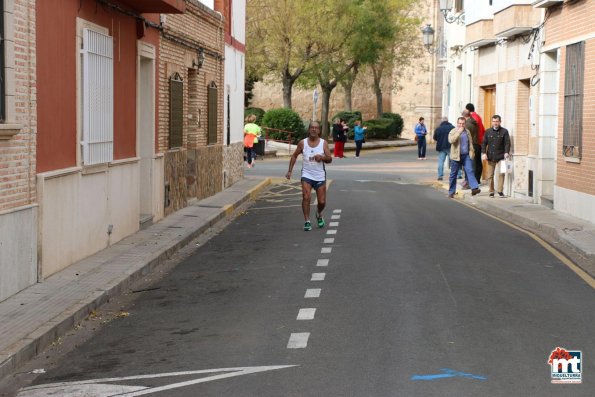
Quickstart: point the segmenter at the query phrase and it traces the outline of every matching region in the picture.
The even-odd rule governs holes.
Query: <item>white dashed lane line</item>
[[[305,294],[304,298],[319,298],[321,293],[321,289],[319,288],[315,288],[311,289],[307,289]]]
[[[305,332],[303,333],[291,333],[289,341],[286,348],[291,349],[306,348],[310,334],[309,332]]]
[[[306,348],[309,340],[310,334],[309,332],[301,332],[299,333],[291,333],[287,346],[288,349],[293,349]],[[314,319],[317,308],[300,308],[296,320],[303,321],[314,320]],[[305,293],[304,298],[312,299],[319,298],[321,294],[322,288],[307,288]],[[338,221],[341,217],[342,209],[334,209],[331,218],[334,222],[329,222],[329,227],[337,228],[340,225]],[[311,277],[311,281],[324,281],[326,277],[326,273],[312,273]],[[327,267],[329,264],[329,259],[325,258],[326,259],[317,259],[316,267]],[[323,254],[331,254],[334,247],[322,247],[320,253]],[[323,240],[323,244],[334,244],[336,238],[328,237]],[[329,235],[337,235],[337,229],[327,229],[326,234]]]
[[[317,308],[303,308],[299,310],[299,311],[296,319],[302,321],[309,320],[313,320],[315,315],[316,309]]]
[[[325,279],[326,273],[313,273],[311,279],[311,281],[324,281]]]
[[[318,259],[316,266],[319,267],[323,267],[328,266],[329,262],[329,259]]]

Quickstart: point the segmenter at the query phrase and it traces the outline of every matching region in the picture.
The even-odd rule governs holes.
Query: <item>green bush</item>
[[[261,108],[253,107],[249,107],[244,109],[244,121],[248,116],[253,115],[257,116],[255,123],[255,124],[260,125],[261,125],[263,116],[264,116],[265,112],[265,110]]]
[[[380,118],[378,119],[373,119],[365,121],[363,125],[367,127],[366,134],[366,138],[371,139],[387,139],[395,136],[396,126],[396,121],[392,118]]]
[[[262,119],[262,126],[292,132],[292,143],[296,143],[307,136],[306,129],[298,113],[286,108],[278,108],[267,111]],[[270,139],[288,140],[287,132],[269,131],[268,135]]]
[[[394,135],[399,138],[401,134],[404,126],[404,122],[400,114],[386,112],[382,114],[382,118],[390,118],[395,120],[396,126],[395,124],[396,130],[395,128]]]

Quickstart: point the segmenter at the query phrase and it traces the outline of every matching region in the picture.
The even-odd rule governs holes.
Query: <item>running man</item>
[[[332,163],[332,157],[327,142],[319,137],[321,130],[319,121],[311,121],[308,130],[308,137],[299,142],[295,151],[291,157],[289,163],[289,167],[286,177],[289,181],[294,166],[301,152],[303,155],[303,161],[301,177],[302,195],[302,208],[305,222],[303,230],[308,231],[312,230],[312,226],[310,220],[310,210],[311,192],[313,188],[316,192],[317,200],[317,211],[316,215],[318,228],[325,227],[325,222],[322,216],[322,212],[326,204],[326,172],[324,163]]]

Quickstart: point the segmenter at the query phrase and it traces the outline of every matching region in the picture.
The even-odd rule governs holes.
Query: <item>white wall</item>
[[[227,94],[230,94],[230,120],[231,136],[229,144],[243,140],[244,110],[244,79],[245,55],[231,47],[226,45],[225,50],[225,87],[224,110],[224,137],[226,145],[227,142]]]
[[[480,20],[487,19],[493,19],[494,9],[494,5],[490,6],[489,4],[489,0],[467,0],[464,5],[465,17],[465,24],[469,25]],[[497,0],[492,0],[495,2]]]
[[[0,301],[37,282],[37,217],[38,211],[37,206],[32,205],[0,213],[0,276]]]
[[[39,257],[42,279],[80,260],[101,250],[135,232],[139,229],[139,166],[137,161],[127,163],[112,165],[103,170],[85,175],[79,167],[57,173],[46,173],[38,174],[38,190],[40,209]],[[113,225],[112,234],[108,234],[108,225]]]
[[[214,9],[214,0],[198,0],[199,2],[212,9]]]

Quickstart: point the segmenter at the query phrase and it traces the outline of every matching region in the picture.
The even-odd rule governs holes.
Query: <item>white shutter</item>
[[[83,94],[83,162],[87,165],[111,162],[113,158],[113,45],[111,37],[89,29],[83,29]]]

